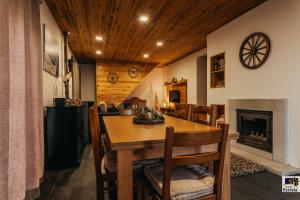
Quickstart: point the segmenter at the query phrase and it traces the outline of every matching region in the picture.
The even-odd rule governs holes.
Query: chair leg
[[[136,188],[137,192],[137,200],[142,200],[143,198],[142,199],[143,195],[142,197],[143,193],[143,187],[141,181],[137,180],[137,184]]]
[[[116,182],[109,182],[108,185],[109,200],[117,200],[117,189]]]
[[[208,172],[213,173],[213,164],[214,163],[210,162],[208,164]]]
[[[97,200],[104,200],[104,183],[102,179],[97,178]]]
[[[150,196],[149,190],[146,188],[148,187],[142,186],[142,193],[141,197],[142,195],[142,200],[151,200],[152,198]]]

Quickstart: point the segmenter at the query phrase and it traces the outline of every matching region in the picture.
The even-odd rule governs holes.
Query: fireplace
[[[237,109],[237,131],[241,134],[237,142],[243,144],[272,153],[273,149],[273,112],[267,111],[245,110],[241,109]]]

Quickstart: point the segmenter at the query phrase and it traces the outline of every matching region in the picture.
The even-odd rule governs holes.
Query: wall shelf
[[[224,73],[224,70],[218,70],[217,71],[213,71],[210,73]]]
[[[225,86],[225,53],[220,53],[210,58],[210,84],[211,88],[224,88]]]
[[[183,81],[182,81],[174,83],[165,84],[164,86],[170,86],[170,85],[174,86],[183,84],[187,84],[187,80]]]

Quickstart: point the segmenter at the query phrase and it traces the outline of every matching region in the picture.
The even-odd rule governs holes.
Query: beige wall
[[[164,92],[163,88],[164,76],[165,69],[163,68],[154,68],[144,79],[138,86],[127,98],[135,97],[139,97],[141,99],[146,99],[147,101],[147,106],[149,107],[153,107],[154,103],[154,98],[155,94],[157,94],[158,100],[158,106],[159,108],[162,104],[164,100]]]
[[[208,103],[215,103],[228,104],[228,99],[273,98],[288,98],[289,102],[289,141],[291,141],[289,145],[289,163],[294,166],[300,167],[300,125],[299,121],[300,101],[299,83],[300,65],[300,24],[298,23],[300,19],[300,0],[287,0],[283,1],[277,0],[271,0],[245,14],[209,35],[207,42],[207,50],[208,58],[213,55],[223,52],[225,52],[226,73],[225,75],[226,79],[225,88],[212,89],[208,88]],[[242,42],[249,34],[257,31],[264,32],[270,37],[271,43],[271,51],[268,59],[263,66],[256,70],[248,70],[241,65],[239,59],[239,49]],[[228,117],[228,111],[226,108],[226,114]],[[209,73],[207,75],[209,82]]]
[[[207,59],[206,55],[197,58],[197,105],[207,105]]]
[[[96,66],[91,64],[81,64],[79,65],[80,71],[81,91],[81,99],[84,101],[95,101],[96,85],[96,79],[95,81],[96,73]]]
[[[192,104],[197,104],[197,58],[206,54],[206,49],[202,49],[204,50],[199,51],[180,60],[176,62],[165,67],[166,69],[166,80],[170,81],[173,77],[177,78],[179,81],[182,77],[183,78],[187,79],[188,83],[187,94],[187,103]]]
[[[59,54],[60,58],[59,67],[59,75],[63,74],[63,63],[64,58],[63,47],[63,36],[62,32],[54,19],[45,2],[43,1],[44,2],[40,4],[40,9],[41,25],[46,24],[46,25],[56,39],[59,44],[60,48]],[[53,104],[53,98],[58,97],[64,97],[64,92],[63,83],[61,77],[57,78],[44,71],[43,72],[43,104],[44,106],[48,106]],[[70,93],[70,97],[72,97],[72,80],[70,80],[70,87],[69,89]],[[70,58],[72,54],[71,50],[69,48],[68,50],[68,58]],[[43,34],[43,30],[41,30],[42,36]]]
[[[73,62],[72,80],[73,81],[72,84],[73,89],[72,92],[72,97],[75,99],[79,99],[81,98],[80,91],[81,93],[80,78],[80,72],[79,65],[75,60],[75,63]]]

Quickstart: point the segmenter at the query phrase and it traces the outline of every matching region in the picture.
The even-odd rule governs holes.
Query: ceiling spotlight
[[[163,42],[162,41],[158,41],[156,44],[156,46],[163,46]]]
[[[101,36],[97,36],[95,37],[96,41],[100,41],[98,42],[103,41],[103,37]]]
[[[100,50],[96,50],[96,54],[99,55],[103,54],[102,53],[102,51]]]
[[[144,54],[143,55],[144,58],[149,58],[149,54],[146,53]]]
[[[147,22],[149,19],[149,17],[145,15],[141,15],[143,16],[140,16],[139,21],[142,22]]]

